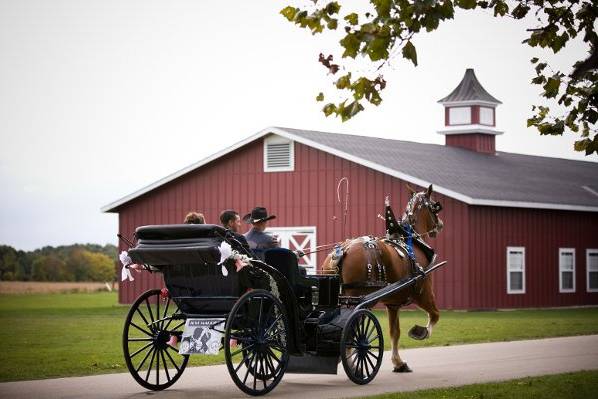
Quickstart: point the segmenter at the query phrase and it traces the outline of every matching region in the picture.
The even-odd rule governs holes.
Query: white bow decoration
[[[127,266],[133,263],[133,262],[129,255],[127,251],[122,251],[119,255],[120,262],[122,263],[123,267],[121,271],[121,281],[129,280],[130,281],[134,281],[134,279],[129,268]]]

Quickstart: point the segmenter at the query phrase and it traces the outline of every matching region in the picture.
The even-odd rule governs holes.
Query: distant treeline
[[[54,247],[48,246],[29,252],[14,249],[10,246],[0,245],[0,280],[10,281],[113,281],[115,277],[115,262],[117,258],[117,248],[113,245],[109,244],[102,246],[95,244],[74,244],[74,245]]]

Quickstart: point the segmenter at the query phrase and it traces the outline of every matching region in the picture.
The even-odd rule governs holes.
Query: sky
[[[455,20],[443,23],[436,32],[422,34],[414,40],[418,53],[418,68],[400,58],[393,59],[384,76],[388,83],[381,106],[368,109],[349,122],[324,117],[314,97],[322,90],[328,96],[331,78],[317,61],[319,52],[338,54],[333,37],[320,37],[291,25],[277,12],[292,1],[259,1],[45,0],[0,0],[0,243],[25,250],[76,243],[117,243],[118,215],[102,213],[99,208],[225,148],[271,125],[442,144],[445,138],[435,133],[442,128],[444,115],[438,100],[454,90],[467,68],[474,68],[478,79],[489,92],[504,103],[497,110],[497,129],[506,132],[495,141],[498,151],[595,161],[571,149],[576,136],[544,137],[525,125],[533,104],[541,103],[539,87],[528,83],[535,76],[529,58],[547,56],[553,65],[566,69],[586,53],[578,42],[553,58],[549,52],[520,44],[534,20],[498,19],[483,11],[458,11]]]

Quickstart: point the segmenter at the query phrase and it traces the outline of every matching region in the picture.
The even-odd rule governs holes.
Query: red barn
[[[459,86],[440,102],[445,108],[445,128],[438,133],[446,135],[446,146],[276,127],[266,129],[222,151],[104,207],[102,211],[119,213],[119,232],[129,238],[139,225],[180,223],[189,210],[204,212],[208,222],[216,223],[222,209],[234,209],[242,214],[257,206],[263,206],[278,217],[268,224],[281,238],[284,247],[307,248],[367,234],[384,235],[384,221],[376,216],[384,211],[384,197],[389,194],[395,212],[400,213],[409,197],[405,182],[420,188],[434,183],[437,198],[443,205],[442,218],[446,227],[431,244],[449,265],[435,274],[434,283],[439,306],[443,308],[466,309],[598,305],[598,167],[597,163],[532,156],[495,151],[495,136],[502,133],[495,129],[496,106],[501,103],[481,87],[472,70],[468,70]],[[127,303],[149,288],[162,286],[161,277],[154,274],[121,284],[119,294],[121,303]],[[340,204],[337,197],[338,182],[343,176],[349,180],[348,213],[345,226],[343,215],[345,185],[340,188],[343,193]],[[326,255],[320,252],[304,260],[314,271]]]

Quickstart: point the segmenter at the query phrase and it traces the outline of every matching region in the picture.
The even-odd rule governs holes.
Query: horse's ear
[[[417,193],[415,192],[418,192],[407,183],[406,184],[407,189],[410,191],[411,194]]]
[[[427,190],[426,195],[429,199],[431,197],[433,190],[433,186],[434,185],[430,184]]]

